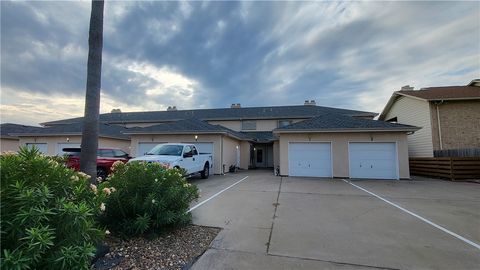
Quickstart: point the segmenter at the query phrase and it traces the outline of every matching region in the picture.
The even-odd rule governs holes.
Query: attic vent
[[[414,90],[414,87],[409,85],[405,85],[407,86],[403,86],[402,85],[401,90]]]
[[[307,106],[316,106],[316,104],[315,100],[312,100],[308,101],[310,100],[305,100],[304,105]]]
[[[236,103],[232,103],[231,106],[231,108],[241,108],[241,104],[239,103],[234,104]]]
[[[177,110],[176,106],[169,106],[167,109],[167,111],[177,111]]]

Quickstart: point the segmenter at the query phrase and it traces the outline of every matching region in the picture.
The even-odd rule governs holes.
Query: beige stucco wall
[[[349,165],[348,142],[397,142],[397,152],[399,164],[399,178],[410,178],[408,159],[408,153],[407,136],[405,133],[395,132],[385,133],[316,133],[280,134],[279,148],[280,150],[280,173],[283,175],[289,175],[288,156],[288,142],[332,142],[332,155],[333,177],[348,178],[349,176]]]
[[[388,120],[397,116],[398,123],[412,125],[422,128],[413,134],[408,136],[408,145],[409,155],[412,157],[433,157],[432,130],[430,116],[430,109],[429,102],[408,97],[400,97],[394,103],[389,111],[386,115],[385,120]]]
[[[9,139],[1,138],[0,141],[0,152],[4,152],[9,151],[17,152],[19,149],[19,140],[17,139]]]
[[[230,121],[209,121],[207,122],[213,125],[221,125],[230,129],[237,131],[272,131],[272,130],[277,128],[278,126],[278,121],[284,119],[272,119],[270,120],[255,120],[256,122],[256,130],[242,130],[242,121],[238,120]],[[306,119],[292,119],[293,124],[294,123],[305,120]]]
[[[250,162],[250,142],[246,141],[241,141],[240,144],[240,154],[241,158],[240,163],[240,168],[244,169],[248,169]]]
[[[58,143],[64,143],[81,144],[81,136],[45,136],[43,137],[21,137],[19,141],[19,145],[24,146],[28,143],[47,143],[47,155],[57,155],[57,149]],[[130,153],[130,141],[126,140],[113,139],[109,138],[102,138],[102,136],[99,140],[99,147],[110,148],[118,148]],[[67,138],[69,139],[67,142]]]
[[[137,151],[137,146],[139,142],[154,142],[163,143],[167,142],[172,143],[176,143],[195,142],[194,134],[178,135],[157,135],[153,134],[151,135],[131,135],[131,152],[133,156]],[[221,135],[217,134],[198,134],[197,142],[213,143],[214,166],[212,172],[215,174],[222,174],[222,140]]]
[[[273,145],[273,151],[274,169],[276,169],[279,165],[280,167],[280,156],[279,141],[275,141]]]
[[[226,136],[223,136],[223,165],[225,165],[225,172],[228,172],[230,164],[231,165],[236,165],[237,163],[237,147],[239,152],[240,150],[240,141],[231,138]],[[240,160],[241,158],[241,152],[240,154]]]
[[[480,100],[472,100],[470,101],[447,101],[438,105],[438,113],[440,117],[440,125],[442,144],[440,147],[440,140],[436,105],[432,103],[430,105],[432,129],[433,150],[466,148],[480,147]]]

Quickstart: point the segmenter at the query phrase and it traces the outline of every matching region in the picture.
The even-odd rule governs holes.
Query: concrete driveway
[[[455,183],[435,180],[429,181],[346,181],[339,179],[300,178],[294,177],[274,177],[270,171],[248,171],[240,173],[212,177],[206,180],[192,180],[201,190],[202,197],[193,206],[193,223],[224,228],[215,239],[211,246],[191,269],[367,269],[371,268],[390,269],[480,269],[480,184],[470,183]]]

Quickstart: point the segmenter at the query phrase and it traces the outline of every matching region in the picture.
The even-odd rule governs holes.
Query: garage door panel
[[[142,156],[144,155],[156,146],[156,145],[166,143],[164,142],[139,142],[137,146],[137,156]]]
[[[331,177],[332,169],[331,164],[331,148],[330,143],[301,143],[291,142],[289,145],[289,175],[294,176],[328,177]]]
[[[398,179],[397,174],[397,167],[398,167],[396,155],[397,155],[395,143],[349,143],[349,156],[350,178],[360,178],[383,179]]]

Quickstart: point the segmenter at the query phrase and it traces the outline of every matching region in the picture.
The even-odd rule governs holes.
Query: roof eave
[[[14,133],[10,135],[14,135],[18,137],[46,137],[65,136],[82,136],[82,134],[80,133],[51,133],[47,134],[37,133]],[[99,135],[99,137],[103,138],[107,138],[125,140],[130,140],[129,138],[113,136],[109,135]]]
[[[318,132],[324,133],[328,133],[349,132],[347,133],[356,132],[354,133],[361,132],[413,132],[417,131],[422,128],[417,127],[414,127],[410,128],[374,128],[370,129],[366,128],[358,129],[360,128],[338,129],[302,129],[280,130],[274,130],[273,132],[278,134],[283,133],[320,133]]]

